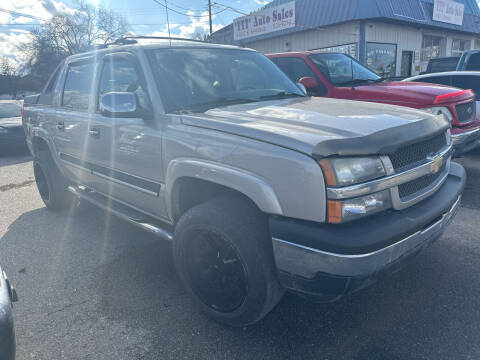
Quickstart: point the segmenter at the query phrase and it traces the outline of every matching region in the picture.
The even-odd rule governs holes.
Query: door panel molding
[[[95,164],[65,153],[60,153],[60,159],[65,162],[88,171],[95,175],[105,179],[134,189],[154,196],[158,196],[163,185],[165,184],[160,183],[131,174]]]

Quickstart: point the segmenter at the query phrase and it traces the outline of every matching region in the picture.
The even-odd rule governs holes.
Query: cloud
[[[265,0],[254,0],[255,3],[259,5],[263,6],[269,3],[271,1]]]
[[[20,50],[21,46],[30,41],[29,31],[30,27],[20,26],[27,24],[37,24],[46,21],[55,15],[62,13],[72,14],[76,11],[65,4],[59,1],[51,0],[1,0],[1,7],[19,13],[32,16],[33,18],[26,16],[10,14],[4,12],[0,12],[0,23],[15,24],[20,24],[19,29],[12,26],[4,27],[0,27],[0,57],[6,56],[18,65],[22,60],[22,54]]]
[[[185,25],[179,26],[179,36],[185,38],[191,38],[199,34],[201,35],[209,33],[208,11],[203,12],[200,14],[201,18],[194,17],[195,13],[191,11],[186,12],[190,15],[190,21],[191,21],[189,25]],[[224,26],[220,24],[213,24],[213,31],[217,31]],[[216,18],[213,14],[212,19]]]
[[[167,37],[169,36],[168,29],[167,25],[165,25],[163,29],[155,31],[147,35],[148,36]],[[178,36],[176,35],[175,34],[175,29],[179,27],[180,25],[181,24],[170,23],[170,32],[172,36]]]
[[[11,60],[17,65],[21,62],[22,58],[22,54],[21,47],[31,39],[30,34],[28,31],[20,29],[13,29],[8,32],[0,32],[0,57],[7,56]]]

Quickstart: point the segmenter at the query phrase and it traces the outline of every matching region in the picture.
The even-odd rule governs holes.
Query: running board
[[[94,205],[107,211],[120,218],[138,227],[148,231],[165,240],[172,241],[173,237],[172,233],[161,228],[154,219],[142,213],[108,198],[90,189],[81,187],[69,186],[67,190],[80,199],[87,201]]]

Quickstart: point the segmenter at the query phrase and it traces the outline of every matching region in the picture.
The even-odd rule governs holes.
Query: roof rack
[[[184,41],[195,42],[204,43],[208,43],[207,41],[203,41],[201,40],[184,38],[176,37],[172,37],[150,36],[124,36],[107,45],[124,45],[137,43],[136,39],[150,39],[163,40]]]

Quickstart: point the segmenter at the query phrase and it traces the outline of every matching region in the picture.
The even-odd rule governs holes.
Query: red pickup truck
[[[389,81],[380,77],[371,70],[346,54],[315,51],[279,53],[266,55],[295,82],[303,84],[309,95],[383,103],[422,109],[435,114],[443,114],[451,123],[452,140],[455,147],[455,155],[460,155],[480,145],[480,119],[476,117],[476,105],[474,93],[470,90],[461,90],[453,87],[422,83],[413,83]]]

